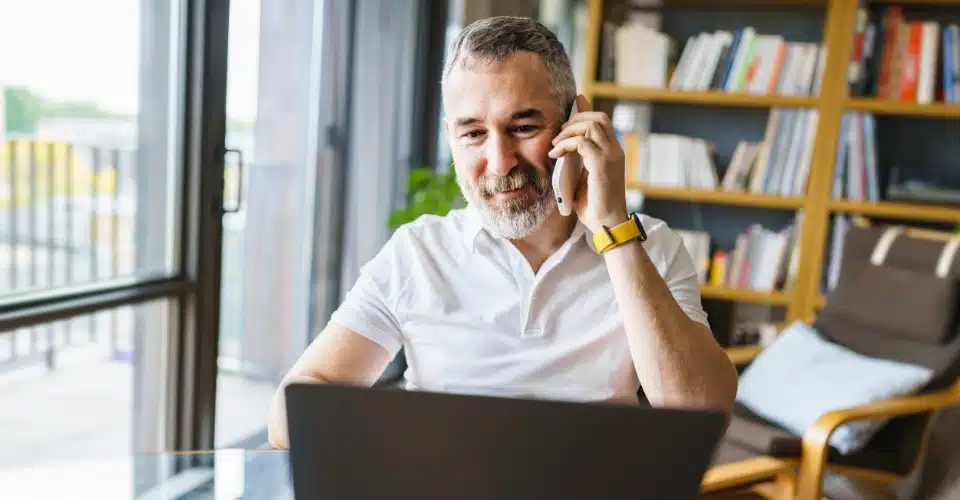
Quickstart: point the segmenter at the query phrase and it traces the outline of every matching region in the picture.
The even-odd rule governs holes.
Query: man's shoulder
[[[391,244],[398,250],[410,250],[422,255],[424,252],[431,253],[443,249],[448,249],[462,241],[464,236],[471,226],[470,216],[464,208],[454,209],[443,215],[433,214],[424,214],[398,227],[391,237]]]
[[[647,240],[648,244],[659,244],[672,242],[675,238],[679,236],[669,225],[666,221],[643,213],[637,213],[638,217],[642,226],[647,234]]]
[[[418,216],[415,220],[405,223],[398,228],[397,232],[406,238],[429,239],[438,237],[457,236],[463,235],[469,224],[468,215],[465,208],[452,209],[444,215],[434,214],[425,214]]]

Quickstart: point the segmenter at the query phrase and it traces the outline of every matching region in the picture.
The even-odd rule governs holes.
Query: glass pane
[[[260,2],[256,0],[234,0],[230,6],[226,147],[242,153],[227,156],[225,172],[225,207],[237,209],[223,216],[222,286],[215,443],[217,447],[255,447],[266,443],[266,416],[277,382],[306,345],[306,315],[296,290],[307,290],[308,273],[302,272],[300,251],[312,225],[306,221],[306,188],[311,167],[307,136],[316,75],[312,75],[316,17],[324,2]]]
[[[172,110],[179,110],[177,93],[169,90],[179,77],[179,2],[173,1],[94,0],[81,2],[39,1],[0,3],[0,46],[17,49],[0,51],[0,297],[73,285],[84,285],[113,279],[173,274],[177,213],[175,199],[177,153]]]
[[[70,460],[95,460],[99,458],[128,455],[134,452],[156,452],[164,450],[164,419],[167,396],[168,337],[174,308],[168,301],[157,301],[134,306],[125,306],[71,319],[0,333],[0,444],[0,471],[7,472]]]

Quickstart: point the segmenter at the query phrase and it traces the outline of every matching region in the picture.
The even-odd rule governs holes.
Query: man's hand
[[[579,218],[591,232],[598,232],[604,225],[610,227],[626,221],[628,217],[626,205],[625,172],[625,154],[617,138],[609,117],[606,113],[594,111],[584,96],[578,94],[577,101],[580,111],[564,124],[562,130],[553,141],[554,147],[549,153],[550,157],[555,159],[567,153],[578,153],[583,159],[584,170],[581,176],[573,205]]]

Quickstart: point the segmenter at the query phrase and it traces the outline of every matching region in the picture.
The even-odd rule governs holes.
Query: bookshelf
[[[755,194],[744,192],[736,192],[690,188],[678,188],[650,185],[639,183],[629,183],[627,187],[632,190],[638,191],[648,198],[737,206],[776,209],[791,209],[795,210],[801,208],[803,204],[802,198],[794,197]]]
[[[605,44],[603,31],[611,18],[622,23],[624,12],[631,9],[629,0],[587,0],[582,86],[582,92],[599,109],[608,111],[620,102],[640,102],[664,108],[654,108],[653,114],[677,112],[679,108],[739,109],[762,113],[775,109],[815,110],[817,115],[809,145],[808,166],[802,194],[784,194],[739,190],[678,187],[628,181],[628,189],[642,193],[645,201],[659,200],[681,211],[693,206],[705,207],[711,217],[723,217],[722,209],[737,210],[742,214],[759,214],[779,210],[803,215],[795,234],[795,277],[789,290],[767,292],[748,288],[703,284],[701,290],[704,301],[722,301],[783,307],[784,321],[811,320],[826,301],[822,285],[830,256],[832,219],[840,213],[911,225],[960,224],[960,205],[944,205],[886,200],[884,196],[862,199],[835,195],[835,172],[845,116],[852,113],[875,115],[879,127],[887,125],[880,120],[923,120],[943,122],[960,136],[960,104],[945,104],[939,91],[933,102],[921,103],[901,99],[865,97],[852,89],[848,79],[851,57],[863,48],[857,45],[857,26],[862,24],[863,6],[875,13],[891,5],[900,5],[905,12],[920,8],[916,17],[932,16],[926,8],[934,9],[933,18],[946,23],[960,23],[960,0],[903,0],[899,2],[859,2],[851,0],[719,0],[712,2],[689,0],[662,0],[659,5],[647,5],[639,9],[664,15],[662,30],[676,45],[663,85],[642,86],[618,84],[613,78],[601,78]],[[817,68],[818,85],[805,94],[781,95],[777,92],[718,91],[709,86],[683,90],[671,87],[670,76],[683,64],[679,60],[693,33],[735,29],[739,18],[741,27],[756,23],[758,33],[783,33],[782,37],[818,45],[827,54]],[[725,122],[697,115],[682,122],[687,125],[696,120],[696,131],[715,130],[720,134]],[[960,178],[960,145],[955,154],[944,161],[956,167],[955,177]],[[883,153],[889,144],[878,147],[875,169],[885,168]],[[908,138],[898,140],[898,148],[918,147]],[[796,15],[779,16],[769,12],[792,8]],[[668,214],[653,214],[677,228]],[[934,147],[948,148],[950,143],[942,138]],[[663,118],[652,120],[654,128],[667,122]],[[876,141],[890,141],[892,132]]]
[[[594,97],[676,103],[742,107],[758,107],[762,108],[777,107],[807,107],[812,108],[816,106],[817,100],[809,97],[789,96],[762,96],[714,91],[673,91],[665,89],[658,89],[618,86],[614,84],[597,82],[590,88]]]

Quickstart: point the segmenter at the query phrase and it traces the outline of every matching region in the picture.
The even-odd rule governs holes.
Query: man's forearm
[[[737,373],[722,348],[718,345],[709,329],[689,318],[676,301],[638,240],[606,252],[604,256],[615,291],[633,361],[640,383],[651,404],[663,406],[708,407],[730,410],[736,394]]]
[[[281,382],[279,388],[276,390],[270,405],[267,428],[268,432],[268,441],[274,448],[289,449],[289,437],[287,425],[285,393],[284,391],[286,386],[293,383],[328,383],[321,378],[305,375],[291,375]]]

